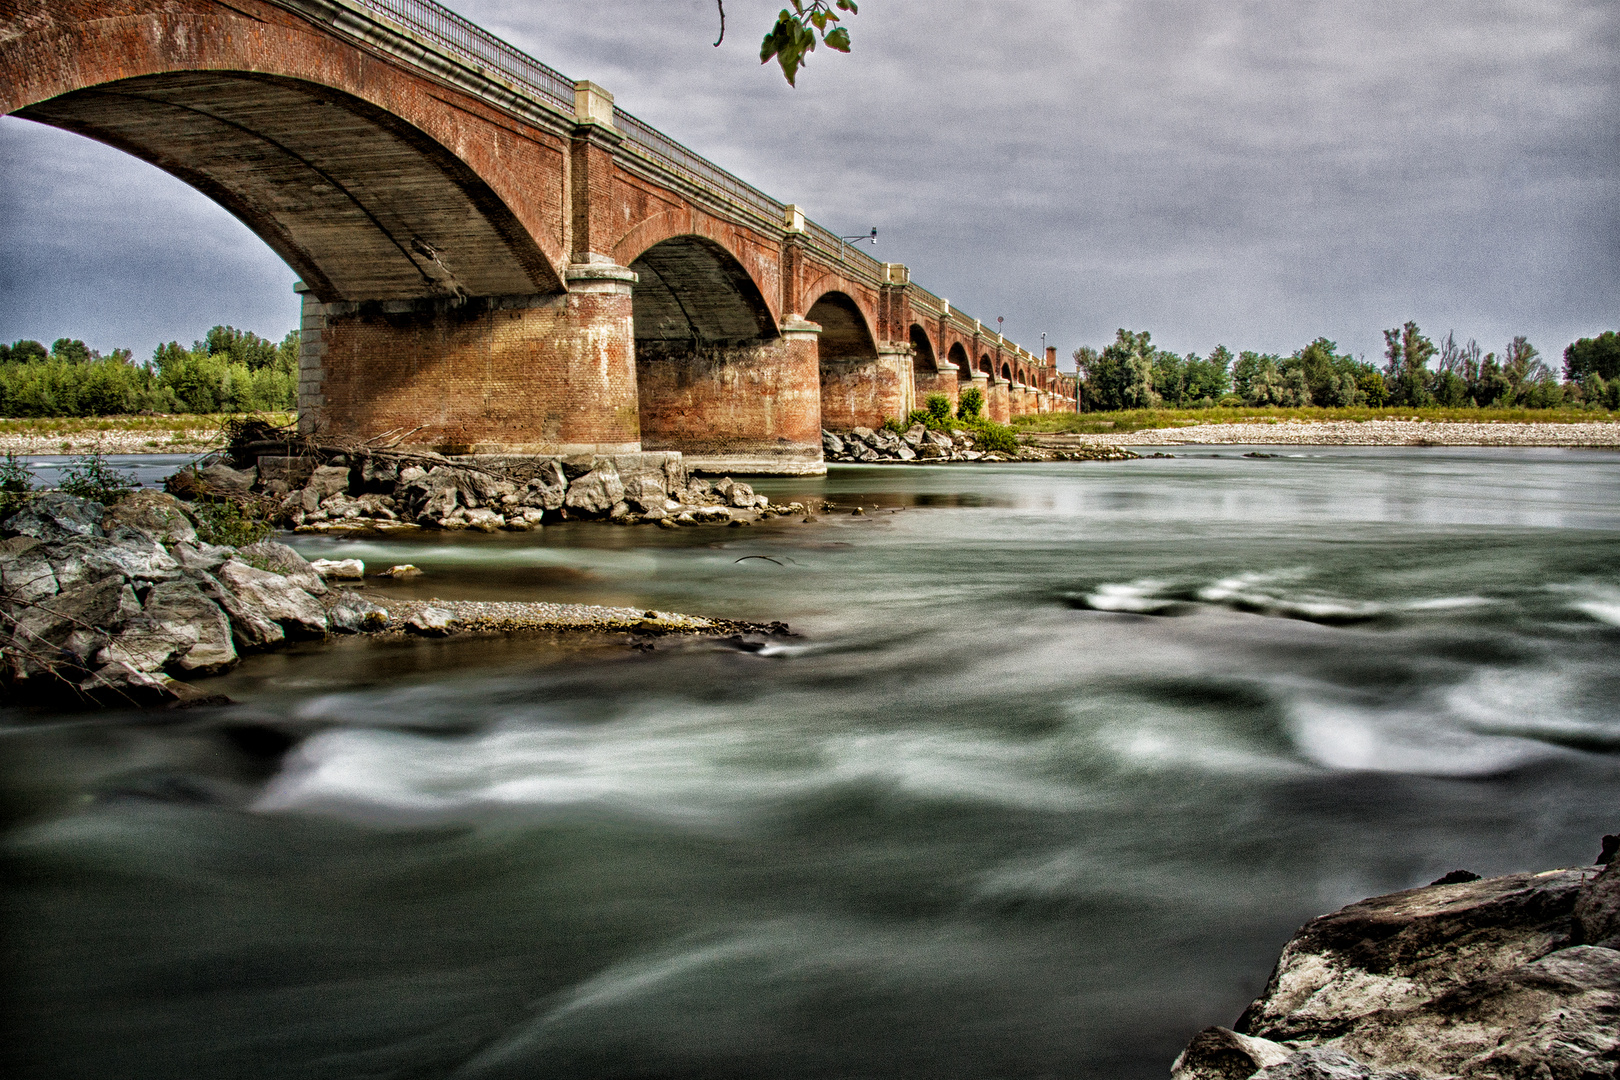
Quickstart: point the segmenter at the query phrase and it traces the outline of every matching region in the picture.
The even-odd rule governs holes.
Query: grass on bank
[[[1388,407],[1246,407],[1240,406],[1191,409],[1160,409],[1089,413],[1058,413],[1013,418],[1012,423],[1020,432],[1102,434],[1209,424],[1244,422],[1325,421],[1419,420],[1428,422],[1596,423],[1615,423],[1617,415],[1606,410],[1451,407],[1392,408]]]
[[[32,418],[0,418],[0,435],[17,435],[44,439],[78,437],[103,433],[129,433],[154,435],[222,431],[227,420],[240,418],[243,414],[220,413],[216,414],[154,414],[118,416]],[[283,425],[292,423],[297,415],[291,412],[254,413],[272,424]]]

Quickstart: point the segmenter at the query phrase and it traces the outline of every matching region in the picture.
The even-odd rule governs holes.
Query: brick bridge
[[[603,88],[569,80],[430,0],[0,0],[0,110],[110,143],[181,178],[232,212],[300,274],[303,297],[300,425],[338,439],[407,434],[404,443],[455,452],[611,453],[680,449],[695,466],[754,472],[821,472],[820,432],[902,417],[928,394],[979,386],[995,419],[1065,406],[1054,354],[1034,356],[910,281],[906,266],[879,262],[617,108]]]

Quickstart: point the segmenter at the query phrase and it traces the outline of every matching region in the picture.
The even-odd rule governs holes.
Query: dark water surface
[[[772,496],[824,494],[879,510],[737,530],[559,526],[534,535],[356,542],[298,538],[305,554],[416,562],[427,576],[370,594],[571,600],[790,622],[803,636],[757,651],[667,640],[650,652],[545,640],[336,644],[253,658],[213,684],[240,705],[142,718],[9,717],[0,729],[6,1031],[0,1068],[9,1077],[1163,1077],[1182,1042],[1202,1025],[1234,1021],[1299,923],[1361,897],[1425,883],[1455,867],[1486,874],[1585,863],[1620,822],[1620,456],[1602,452],[1343,448],[1244,459],[1239,448],[1178,450],[1175,460],[965,468],[836,468],[828,479],[761,483]]]

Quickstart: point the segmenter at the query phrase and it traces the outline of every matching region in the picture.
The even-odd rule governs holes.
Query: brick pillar
[[[331,441],[361,441],[393,431],[402,445],[458,453],[623,453],[639,451],[631,301],[632,272],[621,266],[570,267],[568,294],[321,304],[305,293],[300,366],[300,429]]]
[[[818,337],[822,328],[816,324],[790,315],[780,326],[780,336],[759,342],[694,349],[689,343],[641,342],[636,351],[643,449],[682,451],[689,471],[739,475],[819,475],[826,471],[822,455]]]
[[[999,423],[1008,423],[1011,417],[1011,384],[999,377],[989,382],[986,411],[989,418]]]
[[[983,405],[982,415],[988,416],[990,395],[989,386],[989,376],[985,373],[975,369],[971,374],[969,381],[971,387],[979,391]]]
[[[951,400],[953,414],[957,405],[959,392],[956,368],[948,363],[941,361],[936,366],[936,370],[932,371],[916,370],[914,374],[914,395],[917,408],[924,408],[927,397],[933,394],[943,394]]]

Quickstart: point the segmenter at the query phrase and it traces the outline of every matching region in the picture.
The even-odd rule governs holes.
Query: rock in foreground
[[[1173,1065],[1173,1080],[1521,1080],[1595,1080],[1615,1077],[1620,1043],[1620,872],[1611,865],[1450,882],[1363,901],[1308,923],[1287,945],[1264,991],[1231,1029],[1209,1028],[1196,1036]]]

